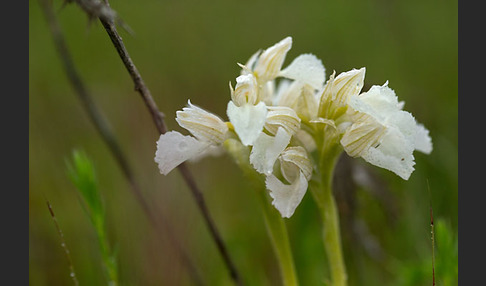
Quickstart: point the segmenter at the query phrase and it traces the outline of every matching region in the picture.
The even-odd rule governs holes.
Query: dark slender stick
[[[144,82],[139,72],[126,49],[122,39],[118,33],[113,18],[105,15],[99,15],[98,17],[108,34],[135,85],[135,90],[140,94],[150,113],[159,133],[163,134],[167,131],[165,126],[163,113],[159,111],[150,91]],[[229,256],[228,252],[209,212],[202,193],[196,184],[192,175],[185,164],[181,164],[178,168],[185,181],[192,193],[201,212],[220,253],[227,267],[231,277],[239,286],[243,284],[234,264]],[[75,0],[85,11],[89,13],[87,9],[83,7],[86,1]],[[105,0],[106,7],[111,10],[108,1]]]
[[[435,244],[434,225],[433,213],[432,204],[432,195],[430,189],[429,182],[427,179],[427,184],[429,195],[429,201],[430,217],[431,233],[432,253],[432,285],[434,286],[436,285],[435,280]]]
[[[127,160],[107,121],[104,118],[92,99],[76,69],[68,49],[59,25],[52,9],[52,7],[47,0],[40,1],[50,29],[53,36],[54,42],[64,66],[67,76],[89,116],[92,122],[108,147],[129,183],[133,193],[152,224],[159,230],[158,234],[163,236],[168,235],[170,241],[175,247],[180,255],[183,262],[189,269],[191,275],[198,285],[202,285],[201,279],[197,273],[197,269],[190,260],[185,252],[179,244],[178,240],[173,236],[168,223],[165,220],[163,216],[157,215],[153,212],[143,195],[141,189]]]
[[[73,285],[77,286],[79,285],[74,268],[69,249],[67,247],[66,242],[65,242],[63,233],[54,214],[52,207],[48,200],[46,198],[46,203],[49,210],[51,216],[55,224],[56,229],[60,237],[61,241],[61,245],[64,251],[66,258],[67,258],[70,270],[70,276],[73,281]]]

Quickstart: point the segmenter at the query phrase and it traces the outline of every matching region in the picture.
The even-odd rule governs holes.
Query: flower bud
[[[256,79],[253,74],[247,74],[245,75],[241,75],[236,78],[237,83],[234,92],[232,92],[232,99],[236,106],[241,106],[247,103],[254,105],[258,102],[258,87]]]

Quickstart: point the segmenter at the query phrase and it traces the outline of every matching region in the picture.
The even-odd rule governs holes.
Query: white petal
[[[294,181],[299,175],[300,171],[304,174],[307,180],[310,180],[312,176],[313,167],[312,163],[307,154],[306,150],[301,146],[297,146],[293,147],[287,147],[282,153],[279,157],[279,160],[282,174],[287,181],[290,182]]]
[[[411,174],[414,170],[413,166],[415,165],[413,153],[414,148],[413,143],[407,138],[396,128],[389,127],[386,134],[383,137],[380,143],[377,147],[372,147],[362,154],[362,158],[366,161],[376,166],[390,170],[405,180],[408,180]]]
[[[296,133],[300,128],[300,124],[301,120],[293,109],[285,106],[269,106],[268,109],[267,117],[265,125],[265,129],[269,131],[270,133],[275,135],[279,127],[283,127],[286,131],[292,135]]]
[[[287,185],[283,183],[277,178],[273,175],[268,176],[266,179],[266,186],[270,191],[270,195],[273,199],[272,203],[280,213],[281,213],[282,217],[290,218],[293,214],[296,208],[302,200],[306,192],[308,186],[308,182],[301,171],[299,177],[291,185]]]
[[[277,77],[280,71],[284,61],[287,53],[290,49],[292,44],[292,37],[287,37],[264,51],[260,56],[255,66],[254,71],[261,84],[267,81],[272,80]]]
[[[209,143],[199,141],[191,136],[185,136],[178,132],[175,131],[171,131],[164,134],[162,134],[157,142],[157,149],[154,160],[158,163],[159,169],[162,174],[166,175],[173,169],[185,161],[195,157],[200,153],[205,151],[210,146]]]
[[[242,69],[240,74],[242,75],[250,73],[253,69],[255,64],[258,59],[259,55],[263,51],[259,50],[251,56],[244,66],[245,68]]]
[[[359,95],[354,95],[350,97],[349,105],[354,109],[361,112],[365,112],[370,114],[377,118],[383,118],[395,113],[396,111],[401,110],[402,104],[398,102],[398,99],[394,91],[386,85],[386,83],[382,86],[377,86],[375,85],[370,88],[370,90]]]
[[[385,135],[386,131],[386,127],[375,120],[372,116],[366,115],[362,115],[360,119],[347,128],[342,137],[340,141],[344,149],[348,155],[352,157],[356,157],[361,156],[367,152],[369,148],[376,146],[381,143],[381,138]]]
[[[278,157],[284,150],[290,142],[291,135],[283,128],[279,128],[275,136],[271,136],[266,134],[262,132],[258,138],[254,143],[250,156],[250,161],[254,168],[260,173],[267,175],[271,174],[273,171],[273,167]]]
[[[287,67],[281,71],[280,76],[292,79],[311,85],[315,89],[321,89],[325,80],[325,69],[320,59],[315,56],[311,54],[303,54],[294,59],[294,61]]]
[[[232,100],[238,107],[247,103],[254,105],[257,101],[258,97],[258,88],[256,79],[253,74],[247,74],[245,75],[241,75],[236,78],[236,84],[234,92],[232,92]]]
[[[222,145],[210,145],[210,146],[194,156],[187,160],[192,163],[193,163],[197,162],[202,159],[206,157],[212,156],[215,157],[222,155],[224,153],[224,149],[220,146]]]
[[[277,105],[283,105],[279,103],[283,95],[286,93],[290,86],[293,81],[284,78],[280,80],[276,88],[274,95],[272,99],[272,105],[276,106]]]
[[[301,129],[294,135],[294,138],[297,138],[304,147],[308,152],[313,152],[316,148],[317,147],[314,139],[309,133]]]
[[[176,120],[180,126],[188,130],[199,140],[209,142],[213,144],[220,144],[227,138],[228,127],[219,117],[205,110],[194,105],[188,100],[188,106],[182,109],[184,110],[175,112],[177,116]]]
[[[263,129],[265,122],[267,114],[267,107],[263,102],[259,102],[257,105],[245,104],[241,106],[236,106],[231,100],[227,107],[227,114],[230,121],[234,127],[235,131],[238,135],[242,143],[246,146],[253,145],[253,143],[258,137]]]
[[[274,100],[275,104],[273,105],[278,105],[290,107],[295,106],[299,97],[301,96],[303,87],[304,87],[304,83],[297,81],[291,82],[287,80],[283,80],[279,86],[277,90],[276,97]]]
[[[359,94],[364,84],[364,80],[365,74],[366,69],[364,67],[358,70],[354,69],[350,71],[341,73],[335,78],[332,86],[333,92],[333,100],[334,100],[343,104],[347,104],[348,100],[350,96]]]
[[[428,130],[421,124],[417,124],[417,130],[415,138],[415,149],[426,154],[430,154],[433,148],[432,145],[432,141],[430,136],[429,135],[429,130]]]

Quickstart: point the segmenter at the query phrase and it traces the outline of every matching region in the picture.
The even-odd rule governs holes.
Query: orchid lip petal
[[[158,164],[160,172],[166,176],[171,171],[182,163],[195,157],[206,150],[211,144],[206,142],[202,142],[191,136],[186,136],[176,131],[169,131],[169,132],[162,134],[157,142],[157,148],[154,160]]]
[[[257,172],[267,175],[271,174],[273,171],[273,167],[278,157],[284,150],[288,145],[292,136],[283,128],[281,126],[274,137],[266,134],[262,132],[258,138],[254,143],[250,156],[250,161],[253,166]]]
[[[302,172],[300,172],[299,176],[291,185],[287,185],[282,182],[276,177],[273,174],[267,177],[265,182],[267,187],[270,191],[270,195],[273,199],[272,203],[284,218],[290,218],[294,214],[295,210],[302,200],[307,190],[308,182]]]
[[[228,117],[241,141],[245,146],[253,145],[253,143],[258,137],[263,129],[266,120],[267,112],[267,108],[264,102],[260,102],[256,105],[252,105],[247,103],[240,106],[236,106],[231,100],[227,107],[227,113]]]

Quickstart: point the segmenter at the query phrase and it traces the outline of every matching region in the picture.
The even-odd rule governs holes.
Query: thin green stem
[[[272,245],[276,254],[280,269],[283,282],[283,285],[288,286],[299,286],[296,272],[286,225],[284,220],[280,214],[270,203],[264,190],[257,190],[257,191],[261,204],[264,215],[267,230],[271,239]]]
[[[323,143],[319,167],[321,182],[313,186],[311,189],[312,194],[317,203],[321,214],[323,225],[323,240],[329,263],[332,285],[335,286],[343,286],[347,285],[347,277],[341,243],[338,209],[332,191],[332,180],[336,163],[342,150],[335,140],[330,140]]]
[[[116,258],[111,249],[106,233],[106,228],[104,220],[99,220],[95,224],[95,228],[98,235],[99,243],[100,247],[105,270],[108,281],[108,286],[115,286],[119,285],[118,278],[118,271],[117,267]]]
[[[265,180],[263,176],[255,171],[250,164],[249,159],[249,149],[238,141],[233,139],[227,139],[223,145],[228,152],[235,160],[238,165],[245,174],[256,191],[262,209],[267,230],[274,250],[276,255],[280,270],[283,284],[285,286],[295,286],[299,285],[295,268],[287,230],[284,220],[278,211],[271,204],[265,188]]]

